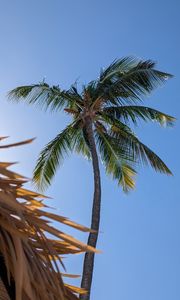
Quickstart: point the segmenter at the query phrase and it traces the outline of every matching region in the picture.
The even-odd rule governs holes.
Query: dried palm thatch
[[[5,287],[4,283],[0,278],[0,299],[3,300],[10,300],[9,296]]]
[[[0,162],[0,300],[7,300],[11,299],[20,300],[73,300],[77,299],[76,294],[85,292],[79,288],[64,284],[60,270],[63,265],[61,255],[79,253],[85,251],[91,251],[95,252],[96,250],[84,244],[49,224],[54,220],[83,231],[90,231],[85,227],[73,222],[66,218],[43,210],[44,205],[43,201],[45,196],[23,188],[23,185],[26,181],[25,177],[9,170],[8,168],[13,163]],[[26,140],[26,141],[14,144],[0,146],[0,149],[29,143],[33,140]]]

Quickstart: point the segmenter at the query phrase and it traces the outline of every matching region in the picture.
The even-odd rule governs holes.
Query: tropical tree
[[[50,86],[44,82],[37,84],[17,87],[9,93],[10,99],[14,101],[25,101],[29,104],[39,104],[42,109],[48,109],[52,111],[58,111],[64,109],[64,111],[72,116],[72,122],[51,141],[45,147],[40,154],[34,172],[34,181],[39,187],[44,188],[49,185],[58,167],[67,153],[74,151],[83,155],[92,161],[93,172],[94,176],[94,189],[91,228],[96,231],[89,234],[88,245],[95,247],[97,242],[100,220],[101,198],[101,184],[100,177],[99,158],[102,161],[107,173],[112,175],[122,187],[125,192],[134,188],[135,183],[134,178],[137,166],[140,163],[150,164],[155,170],[169,175],[171,172],[165,164],[156,154],[140,141],[131,128],[131,124],[137,124],[138,120],[149,121],[156,121],[161,125],[172,125],[174,121],[173,117],[151,108],[142,106],[143,99],[157,87],[166,81],[172,75],[156,70],[155,63],[150,60],[142,60],[132,57],[126,57],[115,61],[108,67],[100,72],[98,79],[94,80],[83,86],[79,92],[76,84],[71,86],[69,90],[64,90],[57,86]],[[79,299],[88,300],[90,297],[90,292],[92,280],[94,261],[94,253],[86,253],[84,261],[82,281],[80,285],[88,291],[87,295],[82,295]]]
[[[64,283],[62,276],[77,277],[60,271],[64,268],[62,259],[62,255],[73,254],[86,251],[97,251],[70,236],[49,224],[55,220],[61,224],[61,223],[86,232],[90,229],[73,222],[66,218],[42,209],[46,206],[43,201],[45,196],[35,192],[25,189],[23,186],[27,180],[23,176],[12,171],[8,168],[13,163],[4,162],[0,162],[0,300],[23,300],[77,300],[77,294],[86,292],[81,289]],[[29,143],[33,140],[27,140],[22,142],[0,146],[0,150]]]

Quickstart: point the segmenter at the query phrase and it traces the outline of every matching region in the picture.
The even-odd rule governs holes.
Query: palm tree
[[[62,276],[68,277],[68,274],[64,274],[59,271],[63,268],[62,255],[75,254],[84,251],[96,251],[96,250],[82,243],[49,224],[55,220],[60,223],[70,226],[83,231],[90,231],[85,227],[73,222],[66,218],[43,210],[46,205],[42,202],[45,196],[23,188],[26,179],[21,175],[11,171],[7,168],[13,163],[0,162],[0,300],[51,300],[78,300],[76,293],[85,293],[82,289],[69,285],[63,283]],[[0,146],[0,150],[29,143],[33,140],[27,140],[22,142]],[[51,238],[46,235],[51,233]]]
[[[50,86],[44,82],[27,86],[21,86],[16,88],[9,93],[10,99],[14,101],[25,101],[29,104],[39,104],[44,110],[58,111],[64,109],[64,111],[72,116],[72,122],[51,141],[45,147],[40,154],[34,172],[34,181],[39,187],[44,188],[50,184],[58,166],[60,165],[64,157],[68,152],[75,151],[82,154],[92,161],[93,172],[94,176],[94,191],[91,228],[96,231],[89,234],[88,245],[95,247],[97,242],[100,220],[101,198],[101,187],[99,161],[100,158],[106,170],[122,187],[125,192],[134,188],[135,183],[134,178],[136,171],[135,169],[138,163],[150,164],[155,170],[169,175],[171,172],[162,160],[151,150],[139,140],[130,127],[131,124],[135,124],[141,119],[145,121],[156,121],[162,125],[172,125],[174,121],[173,117],[151,108],[142,106],[143,97],[148,95],[158,86],[171,77],[171,75],[155,69],[155,63],[150,60],[145,61],[132,57],[126,57],[115,61],[108,67],[100,72],[98,79],[90,82],[79,91],[76,85],[72,85],[69,90],[63,90],[58,86]],[[85,295],[81,295],[80,299],[87,300],[90,298],[90,292],[92,280],[94,261],[94,253],[86,253],[84,261],[83,272],[81,286],[89,292]]]

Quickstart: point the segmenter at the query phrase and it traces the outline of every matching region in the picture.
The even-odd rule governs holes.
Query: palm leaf
[[[135,124],[137,124],[137,121],[141,119],[144,121],[155,121],[159,123],[163,126],[165,125],[169,126],[173,126],[174,124],[175,118],[159,111],[148,107],[140,106],[122,106],[116,107],[113,106],[109,107],[105,107],[102,112],[113,118],[126,122],[131,121]]]
[[[3,149],[10,148],[23,145],[31,143],[35,138],[30,139],[19,142],[10,144],[3,145],[0,145],[0,149]]]
[[[49,142],[41,152],[38,159],[34,172],[33,180],[38,187],[42,189],[48,186],[53,178],[58,167],[63,161],[65,155],[67,155],[69,151],[73,151],[74,150],[78,153],[83,155],[90,160],[91,157],[90,150],[84,137],[84,132],[80,121],[78,119],[68,126],[50,142]]]
[[[98,86],[99,93],[105,100],[117,105],[129,102],[130,103],[134,102],[141,101],[142,97],[150,93],[155,88],[161,84],[166,80],[173,76],[171,75],[154,69],[155,63],[150,60],[145,61],[130,57],[127,57],[116,61],[111,65],[105,71],[101,73]]]
[[[131,166],[133,162],[132,159],[126,151],[126,148],[123,148],[122,145],[116,143],[116,141],[110,136],[106,133],[102,131],[99,127],[97,127],[96,132],[96,139],[99,149],[100,154],[101,156],[102,162],[104,165],[107,173],[112,175],[113,178],[118,180],[118,184],[121,185],[124,191],[127,192],[135,187],[134,176],[136,175],[136,171]]]
[[[137,65],[137,59],[131,56],[127,56],[129,57],[120,58],[122,59],[115,60],[106,68],[101,70],[99,80],[100,83],[104,83],[104,82],[109,80],[113,78],[112,77],[118,73],[122,73],[123,75],[126,71],[127,72],[133,68]]]
[[[69,105],[70,107],[75,100],[81,101],[80,97],[75,93],[73,88],[68,91],[64,91],[59,88],[59,86],[54,86],[50,87],[47,83],[43,82],[42,83],[30,85],[28,86],[21,86],[14,89],[9,93],[9,99],[12,101],[16,101],[18,102],[23,100],[29,104],[36,104],[41,106],[41,108],[46,110],[49,109],[53,111],[55,110],[59,110],[65,106]]]
[[[72,132],[72,141],[71,139],[72,149],[75,150],[78,154],[82,154],[85,158],[87,158],[88,160],[91,159],[91,154],[87,137],[86,130],[81,125],[81,120],[80,122],[76,122],[72,129],[71,134]]]
[[[172,173],[165,163],[161,160],[159,156],[157,155],[137,138],[128,126],[116,120],[113,124],[110,130],[110,134],[115,140],[117,144],[122,145],[127,148],[136,161],[138,161],[141,163],[146,164],[150,164],[155,170],[168,175],[172,175]]]
[[[70,151],[72,150],[72,136],[71,132],[72,128],[72,124],[68,126],[51,141],[49,142],[41,152],[38,159],[34,172],[33,181],[42,189],[49,185],[59,165],[63,160],[65,155]]]

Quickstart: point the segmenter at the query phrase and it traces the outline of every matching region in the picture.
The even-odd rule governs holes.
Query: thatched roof
[[[31,299],[36,300],[75,300],[77,293],[84,292],[77,288],[64,284],[60,270],[64,269],[61,255],[79,253],[85,251],[94,251],[96,250],[82,243],[71,236],[52,226],[51,222],[55,220],[60,223],[68,225],[83,231],[87,231],[90,229],[75,223],[64,217],[43,210],[45,206],[44,202],[45,196],[32,191],[28,190],[23,187],[27,178],[8,169],[13,164],[6,162],[0,162],[0,254],[1,270],[4,266],[5,272],[1,271],[1,279],[0,284],[1,288],[0,293],[0,300],[8,300],[7,291],[15,292],[15,300],[27,300]],[[31,142],[31,139],[24,142],[8,145],[0,146],[0,148],[6,148]]]

